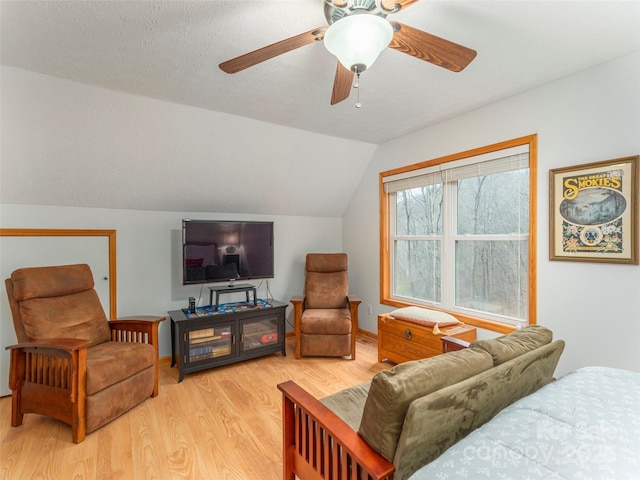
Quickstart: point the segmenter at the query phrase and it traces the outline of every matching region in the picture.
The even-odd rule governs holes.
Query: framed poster
[[[614,263],[638,264],[638,156],[634,156],[550,170],[550,260],[584,261]]]

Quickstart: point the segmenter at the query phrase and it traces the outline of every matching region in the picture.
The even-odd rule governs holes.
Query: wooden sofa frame
[[[285,480],[294,480],[298,478],[306,480],[393,480],[396,473],[400,474],[400,470],[371,447],[366,441],[332,410],[291,380],[277,385],[283,396],[283,471]],[[546,363],[543,367],[550,371],[543,370],[537,373],[540,382],[545,378],[550,379],[558,359],[564,346],[563,342],[559,341],[542,347],[546,351],[533,351],[526,354],[530,356],[534,353]],[[454,337],[442,337],[443,352],[451,352],[467,348],[471,345]],[[515,388],[514,398],[509,397],[501,400],[501,404],[494,408],[503,408],[523,395],[522,388]],[[517,368],[510,361],[489,370],[502,369],[498,375],[503,375],[508,369]],[[489,408],[486,413],[487,418],[476,420],[484,423],[496,413]],[[519,362],[531,362],[530,358],[521,358]],[[406,464],[402,469],[402,475],[406,475]],[[463,388],[474,388],[473,383]],[[488,396],[481,400],[487,403]],[[531,388],[538,389],[540,385]]]
[[[277,385],[283,396],[283,464],[285,480],[293,480],[298,476],[307,480],[393,480],[395,466],[374,450],[347,424],[326,406],[292,381],[288,381]]]
[[[347,424],[326,406],[291,380],[277,385],[283,396],[283,463],[285,480],[295,480],[296,476],[311,480],[394,480],[395,466],[373,449]],[[442,340],[444,352],[459,350],[468,347],[471,343],[452,337],[444,336]]]

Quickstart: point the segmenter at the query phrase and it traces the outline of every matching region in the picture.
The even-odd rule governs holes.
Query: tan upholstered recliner
[[[303,356],[351,356],[352,360],[356,358],[356,336],[358,328],[358,307],[361,302],[360,298],[348,295],[347,254],[342,253],[326,254],[312,254],[306,255],[304,296],[297,296],[291,299],[294,309],[294,330],[296,338],[296,358]]]
[[[93,276],[88,264],[27,268],[15,270],[5,282],[18,343],[11,347],[11,357],[9,385],[12,391],[12,407],[11,422],[14,427],[22,425],[24,413],[34,413],[49,416],[71,425],[73,442],[78,443],[84,440],[85,434],[96,430],[149,397],[158,395],[158,325],[165,317],[146,316],[108,321],[94,287]]]

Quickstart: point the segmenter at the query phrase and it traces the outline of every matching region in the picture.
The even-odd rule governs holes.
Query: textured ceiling
[[[314,28],[326,26],[322,0],[101,1],[1,1],[1,60],[4,64],[80,82],[326,134],[377,144],[580,70],[640,49],[640,1],[481,1],[448,1],[424,0],[389,17],[477,50],[478,56],[462,73],[453,73],[393,50],[386,49],[373,67],[362,75],[360,93],[361,109],[354,108],[355,95],[334,107],[329,104],[336,62],[319,41],[230,76],[216,66],[233,57]]]

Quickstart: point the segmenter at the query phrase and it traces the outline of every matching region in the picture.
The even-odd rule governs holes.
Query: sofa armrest
[[[292,380],[277,385],[283,396],[283,451],[284,479],[292,479],[296,476],[301,480],[318,480],[324,478],[368,478],[374,480],[392,480],[395,467],[367,444],[358,434],[333,412]]]

